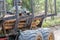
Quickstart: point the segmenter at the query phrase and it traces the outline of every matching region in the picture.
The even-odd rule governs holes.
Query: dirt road
[[[55,30],[57,31],[54,31],[55,40],[60,40],[60,30]]]
[[[60,40],[60,26],[54,26],[56,27],[51,27],[49,28],[53,29],[54,34],[55,38],[55,40]]]

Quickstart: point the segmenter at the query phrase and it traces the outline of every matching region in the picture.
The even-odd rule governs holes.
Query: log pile
[[[9,29],[15,28],[14,27],[16,20],[17,19],[11,19],[13,20],[8,20],[4,21],[4,24],[3,25],[6,30]],[[37,27],[38,23],[39,24],[41,20],[41,18],[34,18],[31,24],[31,26],[32,28]],[[20,29],[24,27],[26,23],[26,19],[23,19],[19,21],[18,29],[19,27]]]

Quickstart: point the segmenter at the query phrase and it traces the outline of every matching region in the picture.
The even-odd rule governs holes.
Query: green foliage
[[[57,12],[60,12],[60,0],[56,0],[57,2],[56,7],[57,5]]]
[[[45,0],[33,0],[34,11],[35,13],[44,12],[45,10]],[[54,4],[53,0],[48,0],[48,12],[50,13],[54,13]],[[22,0],[23,2],[23,7],[25,7],[31,11],[31,9],[30,0]]]
[[[11,7],[12,9],[13,4],[13,0],[6,0],[7,4],[7,9],[8,11]]]
[[[34,12],[36,13],[41,12],[45,10],[45,1],[43,0],[35,0],[34,3]]]
[[[45,0],[33,0],[34,3],[34,5],[39,5],[39,7],[34,6],[35,7],[35,11],[44,11],[45,8],[44,7],[45,7]],[[30,0],[22,0],[23,1],[23,7],[25,7],[31,11]],[[56,0],[57,12],[60,12],[60,0]],[[48,9],[49,11],[54,10],[52,9],[50,10],[50,6],[53,8],[54,5],[53,5],[53,3],[52,3],[53,0],[47,0],[50,1],[48,3],[49,5]],[[13,3],[12,2],[13,2],[13,0],[6,0],[9,6],[8,7],[9,9],[11,8]],[[49,4],[50,3],[50,4]],[[51,5],[52,4],[52,5]]]
[[[58,18],[57,20],[57,18],[53,20],[48,20],[44,21],[42,26],[45,27],[49,27],[60,24],[60,19]]]
[[[26,8],[31,11],[30,0],[22,0],[22,6]]]
[[[13,1],[11,0],[5,0],[8,2],[6,3],[11,3]]]

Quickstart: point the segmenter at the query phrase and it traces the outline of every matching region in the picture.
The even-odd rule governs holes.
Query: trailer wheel
[[[54,40],[54,35],[52,31],[48,28],[44,29],[46,28],[42,29],[43,31],[42,30],[43,39],[46,40]]]
[[[38,33],[37,32],[36,39],[37,40],[43,40],[42,35]]]
[[[30,30],[22,32],[21,33],[19,37],[19,40],[43,40],[43,38],[41,32],[39,32],[35,30]]]

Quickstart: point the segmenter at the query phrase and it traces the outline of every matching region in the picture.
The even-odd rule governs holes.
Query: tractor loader
[[[54,14],[48,14],[47,16],[47,0],[45,0],[45,13],[43,15],[35,16],[34,15],[34,11],[33,7],[34,9],[33,4],[33,0],[30,0],[31,4],[30,2],[31,6],[32,12],[28,12],[27,14],[27,11],[24,11],[20,13],[18,11],[18,0],[14,0],[15,4],[15,9],[16,9],[14,14],[12,13],[13,14],[9,14],[12,12],[7,12],[5,6],[6,8],[5,0],[1,0],[0,2],[3,2],[4,4],[3,3],[4,7],[4,11],[5,9],[4,14],[1,14],[5,16],[1,17],[2,19],[0,21],[0,31],[1,37],[0,35],[0,40],[54,40],[54,36],[53,31],[49,28],[43,28],[42,25],[43,22],[46,17],[55,16],[56,14],[56,0],[54,0],[54,4],[55,12]],[[23,0],[19,0],[21,1]],[[6,13],[8,14],[5,14]]]

